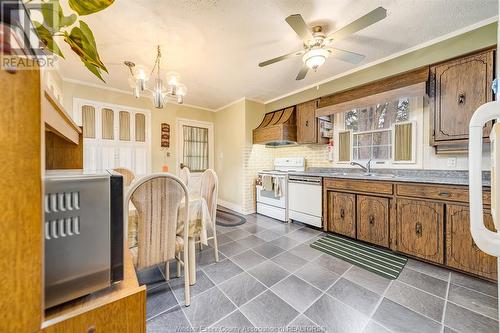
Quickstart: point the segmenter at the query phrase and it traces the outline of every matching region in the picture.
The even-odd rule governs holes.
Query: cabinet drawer
[[[459,187],[435,185],[407,184],[400,184],[396,185],[396,195],[403,196],[430,199],[432,199],[461,202],[469,202],[469,195],[467,187]],[[483,200],[484,204],[490,204],[490,192],[483,192]]]
[[[146,332],[146,312],[145,314],[146,290],[141,291],[130,295],[76,316],[54,324],[44,328],[42,332],[47,333],[84,332],[94,332],[98,333],[102,332],[117,333],[142,333]]]
[[[324,181],[324,186],[327,188],[358,192],[362,192],[380,194],[385,194],[389,195],[393,194],[393,188],[392,184],[384,182],[378,181],[354,180],[350,180],[334,178],[326,178]]]

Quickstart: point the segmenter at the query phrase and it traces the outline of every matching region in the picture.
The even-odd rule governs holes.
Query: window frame
[[[381,129],[381,131],[385,131],[389,130],[391,133],[391,158],[387,160],[374,160],[373,167],[377,168],[399,168],[403,165],[408,168],[421,168],[423,161],[423,154],[424,146],[423,142],[424,128],[425,96],[401,96],[396,98],[403,98],[408,97],[410,100],[410,110],[409,119],[405,121],[396,123],[401,124],[410,122],[413,123],[414,129],[412,133],[412,161],[394,161],[394,126],[394,122],[388,129]],[[334,156],[334,164],[344,167],[348,165],[353,161],[354,153],[354,135],[361,133],[370,133],[378,130],[355,133],[350,129],[346,128],[345,121],[345,113],[350,110],[336,113],[334,121],[335,129],[335,141],[339,143],[339,133],[345,131],[351,131],[351,161],[339,161],[339,148],[335,149]],[[365,162],[368,160],[355,160],[361,162]],[[358,108],[363,108],[363,105]]]

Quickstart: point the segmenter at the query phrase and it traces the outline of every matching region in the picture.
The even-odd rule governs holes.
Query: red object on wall
[[[170,125],[166,123],[161,123],[161,147],[164,148],[169,148],[170,144]]]

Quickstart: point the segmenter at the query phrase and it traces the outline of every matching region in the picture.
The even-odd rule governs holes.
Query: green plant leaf
[[[91,64],[84,61],[84,64],[90,72],[91,72],[103,82],[105,83],[105,81],[102,76],[100,70],[95,66]]]
[[[45,26],[38,22],[34,22],[37,31],[40,39],[47,49],[51,51],[52,53],[64,58],[64,56],[62,52],[56,42],[54,41],[52,33],[48,30]]]
[[[82,21],[79,21],[81,27],[73,27],[69,36],[66,32],[65,41],[69,44],[73,51],[80,57],[82,61],[91,64],[107,73],[107,69],[100,59],[96,46],[95,40],[91,30],[90,29],[87,24]]]
[[[114,0],[69,0],[69,5],[74,11],[80,15],[87,15],[95,13],[103,10],[113,4]]]
[[[63,27],[70,26],[76,22],[77,16],[76,14],[72,14],[68,16],[65,16],[62,8],[58,0],[51,0],[42,3],[40,9],[44,19],[44,24],[50,31],[54,32],[58,32]]]

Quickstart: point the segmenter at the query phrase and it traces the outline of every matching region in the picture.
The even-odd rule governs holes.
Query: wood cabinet
[[[297,143],[301,144],[320,143],[328,143],[328,139],[321,136],[320,129],[320,123],[327,120],[316,118],[315,113],[317,106],[317,100],[313,100],[304,103],[298,104],[296,108],[297,118]]]
[[[444,205],[441,203],[404,199],[397,199],[397,208],[398,250],[402,252],[422,258],[433,262],[440,263],[444,263],[443,252],[443,219]]]
[[[372,196],[358,195],[357,198],[357,238],[364,241],[385,247],[389,246],[389,198],[384,198]]]
[[[497,280],[497,260],[483,252],[474,244],[469,229],[468,186],[381,181],[332,178],[324,178],[323,183],[323,215],[326,219],[324,230],[336,233],[380,246],[437,264],[442,265],[491,280]],[[494,230],[491,214],[485,209],[485,225],[492,230]],[[491,199],[491,194],[488,188],[483,191],[483,201],[488,208]]]
[[[22,69],[16,72],[10,72],[0,69],[0,81],[2,85],[0,92],[0,147],[1,155],[0,172],[2,176],[0,191],[2,198],[0,205],[0,231],[3,236],[0,246],[0,268],[3,273],[0,285],[0,332],[38,332],[42,318],[42,276],[43,272],[42,261],[42,199],[42,136],[40,104],[40,73],[31,62],[32,70]]]
[[[466,271],[492,279],[497,279],[497,259],[481,251],[473,241],[470,231],[470,217],[469,210],[467,206],[448,204],[446,211],[446,264],[451,267]],[[485,226],[493,231],[495,231],[491,214],[485,210],[484,218]]]
[[[327,201],[328,209],[327,220],[328,230],[339,234],[351,237],[356,237],[356,219],[355,215],[356,213],[355,194],[350,194],[331,191],[327,193]]]
[[[429,90],[431,113],[431,144],[438,147],[438,152],[441,147],[445,150],[467,150],[466,144],[468,139],[468,125],[473,113],[480,105],[493,100],[491,85],[493,80],[494,50],[490,49],[482,52],[441,63],[431,67],[430,74]],[[484,128],[484,138],[488,136],[491,129],[491,123]]]

